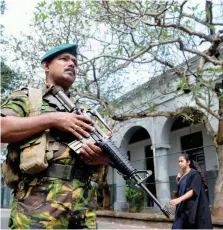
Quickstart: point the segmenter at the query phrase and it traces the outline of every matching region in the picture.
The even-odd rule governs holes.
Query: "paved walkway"
[[[171,229],[172,225],[173,218],[169,219],[166,218],[163,214],[158,211],[156,211],[152,210],[146,213],[135,213],[121,212],[117,212],[104,210],[100,210],[97,212],[98,218],[97,217],[98,223],[98,229]],[[1,229],[8,229],[8,220],[10,212],[10,209],[1,209]],[[212,218],[214,229],[223,229],[223,219],[219,218],[212,217]]]
[[[97,213],[98,219],[101,220],[113,222],[121,224],[122,223],[150,228],[150,227],[154,228],[163,229],[171,229],[174,217],[173,216],[169,219],[164,216],[159,210],[151,210],[145,213],[135,213],[111,211],[105,210],[98,210]],[[212,217],[212,221],[214,229],[223,229],[223,218],[220,218]]]
[[[126,222],[112,221],[107,219],[101,218],[99,217],[97,221],[98,225],[98,229],[148,229],[148,227],[142,225],[134,224],[130,222]],[[8,226],[8,220],[10,213],[10,209],[1,209],[1,227],[0,229],[9,229]],[[156,229],[152,223],[149,227],[149,229]]]

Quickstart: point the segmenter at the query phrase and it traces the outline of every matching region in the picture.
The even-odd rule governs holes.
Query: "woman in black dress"
[[[206,179],[203,174],[196,162],[190,160],[188,155],[181,155],[179,158],[179,165],[183,172],[177,175],[178,189],[178,198],[174,199],[169,202],[171,206],[176,206],[175,220],[173,224],[172,229],[212,229],[211,215],[209,205],[208,199],[206,191],[207,191],[207,183]]]

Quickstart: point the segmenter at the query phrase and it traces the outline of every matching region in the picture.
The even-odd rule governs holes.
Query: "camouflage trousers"
[[[96,212],[97,202],[96,191],[94,187],[92,187],[90,182],[85,183],[75,179],[71,181],[66,181],[58,179],[45,177],[41,179],[34,178],[28,182],[24,180],[19,183],[17,192],[14,197],[9,223],[9,227],[12,229],[67,229],[96,228]]]

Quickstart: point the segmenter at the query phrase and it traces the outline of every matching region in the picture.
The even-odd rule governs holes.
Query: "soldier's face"
[[[44,70],[48,71],[48,82],[49,80],[51,84],[59,85],[63,87],[65,89],[67,89],[72,85],[76,78],[77,66],[77,62],[76,57],[68,53],[62,53],[54,58],[51,62],[47,64],[47,69]]]

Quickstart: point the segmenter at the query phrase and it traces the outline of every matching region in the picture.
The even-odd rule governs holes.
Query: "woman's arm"
[[[188,199],[192,197],[194,193],[193,189],[190,190],[182,196],[178,198],[174,199],[169,202],[170,205],[175,206],[181,202]]]
[[[190,190],[182,196],[177,199],[180,199],[180,203],[181,202],[188,199],[192,197],[194,193],[193,189]]]

